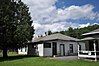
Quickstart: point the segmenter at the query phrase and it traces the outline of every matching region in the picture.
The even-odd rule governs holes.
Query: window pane
[[[51,48],[51,43],[44,43],[44,48]]]

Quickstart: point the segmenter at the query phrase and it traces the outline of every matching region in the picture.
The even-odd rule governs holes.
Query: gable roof
[[[71,37],[58,33],[56,34],[54,34],[42,37],[36,38],[31,42],[35,42],[46,41],[53,40],[59,40],[72,41],[78,41],[80,40],[72,37]]]
[[[90,35],[95,34],[99,34],[99,29],[95,29],[97,30],[94,30],[90,32],[82,34],[83,35]]]

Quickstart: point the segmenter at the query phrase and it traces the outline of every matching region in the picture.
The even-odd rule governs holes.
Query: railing
[[[80,59],[80,57],[87,58],[95,58],[95,60],[96,62],[98,57],[99,59],[99,51],[82,51],[82,50],[78,52],[78,59]]]
[[[92,56],[90,55],[95,55],[95,51],[86,51],[80,50],[79,53],[79,55],[87,55]],[[96,55],[99,55],[99,51],[96,51]]]

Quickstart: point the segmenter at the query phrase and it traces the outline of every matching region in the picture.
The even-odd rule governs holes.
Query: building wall
[[[46,56],[52,56],[52,47],[53,47],[52,43],[55,42],[57,43],[57,56],[60,56],[60,44],[64,44],[65,50],[65,55],[69,55],[70,54],[69,51],[70,49],[69,44],[73,44],[73,54],[79,53],[78,52],[78,46],[77,42],[65,41],[57,40],[59,41],[46,41],[46,43],[51,43],[51,48],[44,48],[44,44],[42,43],[43,44],[38,44],[34,46],[32,45],[34,44],[30,44],[28,45],[29,49],[28,47],[26,51],[25,52],[25,48],[22,48],[22,53],[20,48],[19,50],[18,48],[18,54],[24,54],[33,55]],[[81,45],[81,49],[84,50],[85,50],[85,43],[81,42],[78,43]]]
[[[78,43],[81,45],[81,50],[86,50],[85,43],[86,42],[82,42]]]
[[[47,43],[51,43],[51,48],[44,48],[44,53],[43,51],[45,57],[46,56],[52,56],[52,46],[53,48],[52,42],[57,42],[57,55],[60,56],[60,44],[64,44],[65,48],[65,55],[69,55],[69,49],[70,51],[69,44],[73,44],[73,54],[79,53],[78,52],[78,46],[77,42],[64,41],[59,40],[57,41],[47,41]],[[78,43],[81,45],[81,49],[84,50],[85,48],[85,43],[81,42]]]
[[[70,53],[70,46],[68,45],[73,44],[73,54],[79,53],[78,52],[78,43],[77,42],[64,41],[58,41],[57,44],[57,53],[60,54],[60,44],[64,44],[65,48],[65,55],[69,55]],[[85,49],[85,43],[81,42],[79,42],[80,46],[81,44],[81,49]]]
[[[84,50],[89,50],[89,42],[87,41],[85,41],[85,47],[86,49]]]
[[[52,56],[52,49],[48,48],[44,48],[44,56]]]

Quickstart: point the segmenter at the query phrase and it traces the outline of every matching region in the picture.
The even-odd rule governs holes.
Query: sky
[[[75,28],[81,28],[86,27],[90,25],[97,24],[99,24],[99,0],[21,0],[29,7],[29,11],[33,21],[33,25],[35,30],[35,35],[33,36],[37,37],[39,34],[39,36],[42,35],[49,30],[53,31],[51,32],[62,31],[66,30],[70,27]]]

